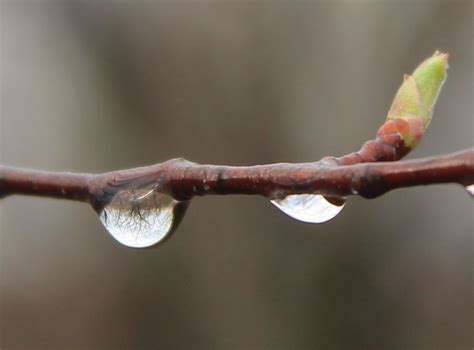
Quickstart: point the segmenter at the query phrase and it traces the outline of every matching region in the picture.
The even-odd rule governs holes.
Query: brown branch
[[[468,149],[445,155],[406,161],[390,162],[362,163],[350,165],[337,165],[348,161],[348,157],[338,159],[326,158],[319,162],[294,164],[282,163],[265,165],[233,167],[229,166],[201,165],[181,159],[176,159],[150,166],[116,171],[97,175],[47,172],[0,166],[0,197],[16,194],[44,196],[90,202],[97,210],[109,201],[118,190],[126,188],[137,188],[153,184],[161,191],[172,194],[177,199],[186,200],[196,196],[202,196],[210,194],[256,194],[273,198],[281,198],[289,194],[308,193],[322,194],[329,197],[345,197],[351,195],[359,195],[366,198],[374,198],[394,189],[422,185],[446,183],[456,183],[466,186],[474,183],[474,149]]]
[[[188,200],[195,196],[203,196],[209,194],[256,194],[272,198],[282,198],[290,194],[309,193],[325,195],[327,199],[336,204],[341,204],[342,198],[355,194],[368,198],[373,198],[393,189],[426,184],[454,182],[466,186],[474,183],[474,148],[447,155],[409,161],[395,162],[409,152],[402,136],[414,126],[404,119],[387,120],[378,131],[376,139],[366,142],[359,151],[339,158],[327,157],[318,162],[293,164],[289,163],[238,167],[207,165],[201,165],[182,159],[176,159],[150,166],[116,171],[97,175],[87,174],[59,173],[14,168],[0,165],[0,198],[14,194],[33,195],[67,199],[89,202],[96,210],[100,210],[120,189],[134,189],[146,186],[153,186],[158,191],[168,193],[180,200]]]

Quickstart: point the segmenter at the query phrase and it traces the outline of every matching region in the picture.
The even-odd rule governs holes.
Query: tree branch
[[[466,186],[474,184],[474,149],[468,149],[445,155],[405,161],[390,162],[361,163],[350,165],[337,165],[338,160],[327,158],[315,163],[282,163],[265,165],[233,167],[229,166],[201,165],[181,159],[176,159],[150,166],[116,171],[97,175],[47,172],[0,166],[0,197],[16,194],[42,196],[90,202],[94,207],[99,208],[109,201],[119,190],[127,188],[137,188],[155,184],[160,191],[166,192],[181,200],[187,200],[195,196],[202,196],[210,194],[256,194],[272,198],[282,198],[288,195],[305,193],[322,194],[329,197],[344,197],[352,195],[359,195],[366,198],[374,198],[394,189],[422,185],[448,183],[456,183]]]
[[[112,200],[117,192],[125,189],[130,190],[151,186],[153,191],[168,193],[178,200],[186,201],[197,195],[218,194],[257,194],[278,200],[292,194],[321,194],[334,204],[342,204],[346,196],[359,195],[366,198],[373,198],[393,189],[433,183],[458,183],[466,187],[474,183],[474,148],[447,155],[396,163],[420,142],[431,120],[435,102],[446,77],[448,55],[436,51],[433,56],[421,63],[412,75],[405,75],[404,80],[394,99],[385,122],[378,131],[376,139],[366,142],[359,151],[339,158],[327,157],[318,162],[294,164],[285,163],[244,167],[234,167],[196,164],[182,159],[177,159],[146,167],[116,171],[99,175],[44,172],[0,166],[0,197],[16,194],[45,196],[90,202],[95,209],[99,210]]]
[[[433,56],[421,63],[412,75],[406,75],[392,103],[385,122],[378,131],[375,139],[365,143],[359,151],[338,158],[328,157],[313,163],[284,163],[250,166],[231,166],[201,165],[182,159],[174,159],[160,164],[94,175],[42,171],[22,169],[0,165],[0,198],[15,194],[43,196],[88,202],[96,210],[103,225],[117,241],[129,247],[140,248],[150,247],[166,239],[180,222],[190,201],[194,196],[235,194],[260,195],[271,199],[273,204],[290,217],[304,222],[321,223],[329,220],[341,211],[348,195],[357,195],[367,198],[375,198],[391,190],[399,188],[440,183],[457,183],[464,186],[473,196],[474,172],[474,148],[445,155],[408,161],[398,161],[416,147],[422,139],[431,120],[435,102],[446,77],[448,55],[436,52]]]

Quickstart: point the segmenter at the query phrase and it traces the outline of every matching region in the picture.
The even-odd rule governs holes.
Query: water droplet
[[[339,206],[331,203],[322,195],[306,194],[302,194],[298,195],[289,195],[282,199],[277,199],[270,202],[286,214],[297,220],[309,223],[323,223],[335,217],[343,208],[345,204]]]
[[[101,221],[112,237],[125,246],[136,248],[142,248],[149,247],[158,243],[166,238],[179,222],[184,210],[187,206],[187,202],[179,202],[169,195],[157,191],[153,188],[143,188],[141,189],[128,189],[117,192],[110,202],[102,209],[99,215]]]
[[[472,196],[474,197],[474,184],[470,185],[465,187],[465,188],[468,193]]]

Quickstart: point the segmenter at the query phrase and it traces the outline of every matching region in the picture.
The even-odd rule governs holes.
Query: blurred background
[[[342,155],[358,149],[362,143],[371,138],[382,123],[402,77],[437,49],[450,52],[450,73],[436,108],[434,118],[422,144],[409,157],[414,158],[454,151],[474,145],[473,100],[474,94],[473,1],[360,1],[294,2],[2,1],[0,22],[1,54],[1,163],[56,171],[100,172],[150,164],[176,157],[207,163],[250,165],[284,161],[293,162],[313,161],[327,155]],[[2,349],[411,349],[472,349],[474,343],[473,202],[460,186],[448,185],[398,190],[371,201],[353,197],[338,217],[323,225],[304,224],[288,218],[262,197],[238,196],[195,198],[174,237],[156,249],[134,250],[120,245],[107,234],[92,209],[83,203],[16,196],[1,201],[0,282],[0,345]]]

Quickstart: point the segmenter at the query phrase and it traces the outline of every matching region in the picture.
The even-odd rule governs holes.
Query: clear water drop
[[[176,200],[169,195],[157,191],[152,188],[145,188],[141,189],[128,189],[117,192],[110,202],[101,210],[99,216],[102,223],[112,237],[125,246],[136,248],[145,248],[156,244],[165,239],[176,226],[179,221],[179,213],[177,210],[182,202]]]
[[[345,204],[339,206],[331,203],[322,195],[308,194],[301,194],[297,195],[289,195],[282,199],[275,199],[270,202],[286,214],[297,220],[309,223],[323,223],[335,217],[343,208]]]
[[[474,184],[470,185],[465,187],[465,188],[468,193],[472,196],[474,197]]]

